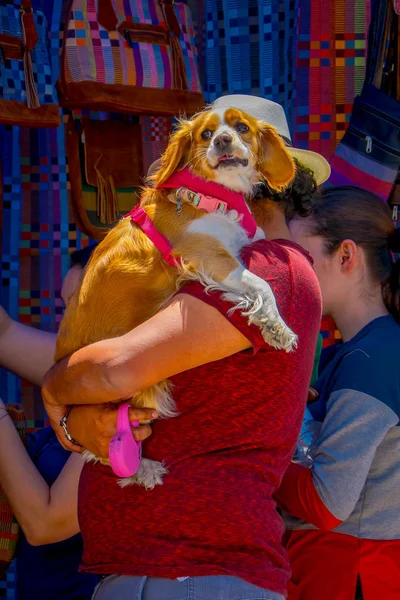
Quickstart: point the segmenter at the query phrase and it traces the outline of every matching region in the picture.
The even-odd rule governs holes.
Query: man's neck
[[[252,202],[250,200],[250,207],[256,220],[258,226],[264,231],[267,240],[280,239],[284,239],[291,240],[292,238],[290,231],[286,222],[286,218],[284,212],[276,202],[269,201],[267,206],[258,205],[258,201]]]

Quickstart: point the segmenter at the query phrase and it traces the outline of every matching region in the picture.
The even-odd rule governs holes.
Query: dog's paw
[[[249,307],[242,312],[249,320],[249,322],[259,326],[264,339],[269,345],[276,349],[289,352],[296,348],[297,344],[297,337],[291,329],[286,324],[281,317],[276,306],[275,298],[265,297],[258,295],[254,299],[250,298]]]
[[[235,305],[233,310],[239,309],[248,320],[249,324],[254,324],[260,327],[264,340],[275,349],[282,350],[289,352],[296,348],[297,344],[297,337],[291,329],[286,324],[280,315],[276,303],[275,298],[270,287],[266,282],[264,286],[258,284],[257,289],[248,289],[245,293],[240,295],[228,293],[224,294],[224,298]]]
[[[224,294],[224,299],[233,304],[234,306],[232,310],[240,310],[243,315],[247,317],[250,324],[254,324],[260,327],[264,339],[268,344],[277,349],[282,349],[288,352],[294,349],[297,344],[297,337],[293,332],[285,323],[279,313],[275,298],[273,291],[268,282],[255,275],[241,265],[227,276],[223,282],[223,286],[229,289],[229,292]]]
[[[271,346],[277,349],[281,349],[287,352],[294,350],[297,346],[297,336],[285,323],[280,316],[276,321],[269,321],[263,322],[263,314],[255,318],[253,322],[259,324],[264,340]]]
[[[92,462],[96,463],[98,462],[103,465],[110,466],[110,462],[108,458],[102,458],[98,457],[92,453],[88,450],[84,450],[82,453],[82,456],[85,462]]]
[[[96,463],[100,461],[100,458],[98,457],[88,450],[84,450],[82,453],[82,456],[85,462],[92,462]]]
[[[143,458],[136,474],[132,477],[120,479],[117,483],[123,488],[133,484],[141,485],[147,489],[152,489],[157,485],[162,485],[163,481],[163,477],[168,471],[162,463]]]

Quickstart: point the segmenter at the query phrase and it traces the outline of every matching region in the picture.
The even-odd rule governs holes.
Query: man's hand
[[[84,448],[101,458],[108,458],[109,443],[116,432],[117,412],[117,407],[112,404],[106,404],[104,405],[88,405],[74,406],[68,416],[67,426],[68,431],[75,441],[79,442]],[[151,421],[159,415],[153,409],[141,408],[129,408],[129,421]],[[134,437],[137,441],[142,441],[151,435],[151,428],[148,424],[137,427],[131,429]],[[82,449],[72,444],[66,440],[63,429],[58,425],[56,431],[58,439],[65,449],[72,451],[81,451]],[[61,407],[64,413],[65,408]]]

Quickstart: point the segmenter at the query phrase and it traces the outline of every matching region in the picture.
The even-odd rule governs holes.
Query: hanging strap
[[[21,5],[21,19],[23,27],[24,33],[24,44],[27,51],[30,51],[34,49],[39,40],[34,20],[33,11],[31,0],[22,0]]]
[[[112,0],[98,0],[97,19],[100,25],[109,31],[114,31],[118,25],[118,20]],[[159,0],[159,4],[162,6],[167,28],[174,36],[179,37],[182,33],[180,25],[175,13],[174,6],[174,0]],[[30,0],[23,0],[27,4],[31,4]]]
[[[35,109],[41,107],[36,84],[34,78],[31,52],[35,47],[39,40],[35,24],[32,5],[30,0],[22,0],[20,12],[21,14],[21,23],[24,48],[24,55],[23,59],[24,65],[24,73],[27,102],[28,108]]]
[[[385,50],[393,7],[392,0],[380,0],[375,3],[368,35],[368,46],[365,82],[370,83],[376,87],[380,87]]]

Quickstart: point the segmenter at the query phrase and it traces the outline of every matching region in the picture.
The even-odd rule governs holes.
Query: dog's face
[[[172,135],[167,149],[162,158],[161,168],[155,176],[155,184],[161,184],[177,170],[187,165],[191,167],[192,171],[208,180],[214,180],[230,189],[251,195],[253,185],[264,180],[273,190],[280,190],[294,178],[295,168],[292,158],[288,153],[283,141],[273,127],[237,109],[230,108],[222,110],[205,110],[189,121],[181,121],[178,128]]]

